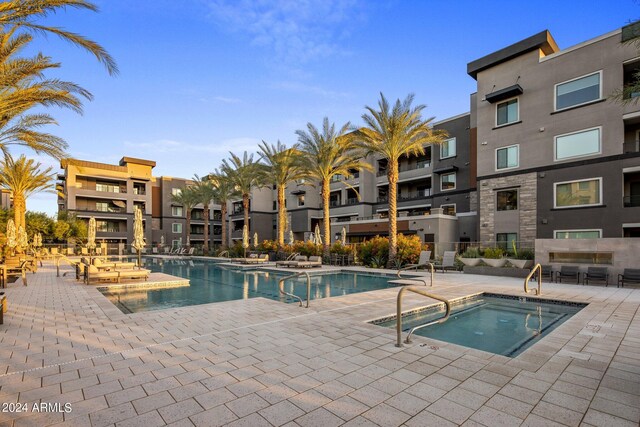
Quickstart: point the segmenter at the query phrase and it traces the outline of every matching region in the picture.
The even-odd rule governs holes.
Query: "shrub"
[[[479,258],[481,257],[479,248],[475,247],[468,247],[461,255],[462,258]]]
[[[399,234],[397,240],[397,245],[396,266],[403,266],[409,264],[415,264],[419,260],[419,256],[422,249],[422,243],[419,236],[417,235],[404,236],[403,234]]]
[[[535,258],[535,252],[531,249],[521,249],[517,254],[516,259],[525,260],[534,260]]]
[[[488,248],[484,249],[483,256],[484,258],[491,259],[498,259],[502,258],[504,253],[502,249],[498,247],[494,247],[496,248]]]
[[[292,246],[293,251],[305,256],[321,256],[323,253],[323,245],[317,245],[309,241],[296,241]]]
[[[377,236],[359,245],[357,253],[358,258],[364,265],[379,268],[385,265],[389,254],[389,240],[385,237]]]
[[[278,245],[277,241],[269,240],[263,240],[259,245],[257,249],[263,252],[268,252],[277,251],[278,249]]]
[[[232,258],[237,258],[244,257],[245,253],[245,249],[242,246],[242,242],[240,241],[235,241],[233,245],[228,248],[229,252],[229,257]]]
[[[332,254],[343,255],[348,255],[353,253],[354,252],[354,248],[352,246],[348,245],[344,245],[339,241],[335,243],[330,247],[330,253]]]

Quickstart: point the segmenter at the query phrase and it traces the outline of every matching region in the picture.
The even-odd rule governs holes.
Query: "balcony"
[[[623,199],[624,207],[640,207],[640,195],[636,196],[625,196]]]
[[[411,192],[398,194],[397,201],[403,201],[421,199],[421,198],[430,197],[432,194],[431,189],[426,189],[424,190],[417,191]]]
[[[423,169],[431,167],[431,161],[422,161],[415,164],[401,164],[399,167],[399,173],[416,170]],[[386,176],[388,171],[385,169],[380,169],[376,174],[377,177]]]
[[[355,205],[359,203],[359,202],[357,198],[348,198],[344,203],[340,200],[329,201],[329,207],[333,208],[337,207]]]
[[[110,207],[106,209],[102,208],[92,207],[84,207],[80,208],[78,207],[74,210],[78,211],[89,212],[114,213],[126,213],[126,209],[125,208],[115,207]]]

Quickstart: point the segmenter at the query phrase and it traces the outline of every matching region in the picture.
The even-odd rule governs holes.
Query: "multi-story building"
[[[479,237],[481,242],[497,242],[505,244],[513,239],[531,247],[535,238],[574,238],[639,237],[640,230],[640,103],[623,104],[610,99],[610,95],[621,88],[640,67],[640,54],[634,46],[623,43],[630,28],[622,28],[561,51],[547,30],[469,63],[467,71],[477,82],[477,95],[471,100],[477,138],[477,177],[479,193]]]

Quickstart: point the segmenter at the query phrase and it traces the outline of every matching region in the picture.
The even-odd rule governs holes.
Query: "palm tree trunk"
[[[277,189],[278,216],[278,244],[281,248],[284,244],[285,229],[286,219],[285,194],[285,186],[279,185]]]
[[[251,235],[250,232],[251,231],[249,225],[249,194],[245,193],[242,198],[242,202],[244,213],[244,225],[246,225],[249,233],[249,237]]]
[[[208,255],[209,253],[209,206],[207,202],[204,206],[203,212],[204,216],[204,238],[203,251],[204,255]]]
[[[331,232],[330,227],[330,209],[329,205],[330,201],[330,183],[329,179],[324,178],[322,182],[323,215],[324,241],[324,249],[325,253],[328,253],[331,240],[330,237]]]
[[[396,256],[397,252],[397,192],[398,170],[398,159],[389,159],[388,166],[389,198],[388,196],[389,208],[389,255],[388,266],[391,267]]]
[[[186,208],[186,226],[187,230],[186,231],[187,240],[189,243],[189,247],[191,244],[191,218],[192,212],[190,208]]]
[[[22,226],[25,227],[25,223],[26,201],[23,195],[18,193],[13,194],[14,217],[14,221],[17,231],[21,225]]]
[[[221,245],[224,250],[227,246],[227,227],[226,222],[227,210],[227,206],[226,201],[222,201],[221,204],[222,229],[221,233],[222,243]]]

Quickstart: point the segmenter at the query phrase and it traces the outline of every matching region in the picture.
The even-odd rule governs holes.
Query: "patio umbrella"
[[[343,246],[346,245],[346,229],[343,225],[341,232],[341,242]]]
[[[316,224],[315,231],[315,244],[318,245],[322,245],[322,239],[320,229],[318,224]]]
[[[258,236],[257,232],[254,232],[253,239],[253,244],[255,248],[257,248],[259,244]]]
[[[160,242],[160,246],[163,247],[164,247],[165,243],[165,239],[164,235],[161,235]]]
[[[141,267],[141,251],[145,246],[144,231],[142,219],[142,212],[140,208],[136,207],[134,211],[134,225],[133,229],[134,235],[134,240],[132,246],[137,251],[138,259],[138,266]]]
[[[314,244],[315,244],[315,238],[314,234],[310,234],[309,238],[309,242],[310,242]]]
[[[17,247],[20,252],[28,247],[28,237],[26,232],[22,225],[20,226],[18,230],[17,237]]]
[[[96,237],[96,221],[94,217],[90,217],[88,225],[87,243],[86,246],[89,252],[90,262],[91,262],[92,249],[95,249],[96,245],[95,239]]]
[[[246,224],[243,226],[242,235],[242,247],[244,248],[245,256],[246,258],[246,249],[249,248],[249,234],[248,227]]]
[[[292,230],[290,230],[289,233],[289,244],[292,245],[294,244],[294,235]]]
[[[190,236],[187,236],[186,239],[186,246],[189,247],[190,247]]]
[[[37,232],[39,233],[34,234],[33,241],[33,246],[37,248],[42,246],[42,237],[41,233]]]
[[[17,246],[17,234],[15,226],[13,219],[9,219],[7,223],[6,236],[7,241],[6,242],[7,247],[11,249],[13,251],[15,251],[15,247]]]

